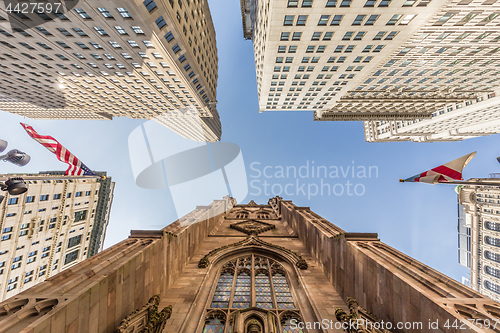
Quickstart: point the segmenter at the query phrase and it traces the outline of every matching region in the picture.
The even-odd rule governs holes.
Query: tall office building
[[[475,100],[450,104],[433,112],[432,118],[414,120],[396,121],[392,120],[386,121],[370,121],[364,122],[365,136],[367,142],[375,142],[405,141],[424,142],[453,141],[460,141],[466,139],[500,133],[500,97],[498,97],[498,91],[494,93],[487,93]]]
[[[171,333],[183,332],[188,333],[230,332],[253,333],[301,332],[460,332],[497,332],[491,328],[500,318],[500,304],[381,242],[376,233],[353,233],[345,231],[305,207],[299,207],[279,197],[271,198],[267,204],[250,203],[238,205],[232,198],[226,197],[207,206],[198,206],[195,210],[161,230],[132,230],[129,238],[60,274],[19,294],[15,298],[0,303],[0,332],[114,332],[121,333],[145,331]],[[472,329],[459,330],[452,326],[454,322],[473,322],[479,323]],[[194,219],[201,222],[191,224],[183,222]]]
[[[22,195],[14,196],[7,195],[0,206],[0,301],[11,297],[23,291],[70,267],[101,250],[108,221],[114,186],[111,178],[101,179],[71,179],[61,176],[59,172],[42,172],[37,175],[45,180],[27,181],[28,191]],[[10,176],[14,177],[33,176],[16,174]],[[98,173],[104,177],[106,173]]]
[[[64,11],[44,13],[8,13],[0,7],[0,109],[31,118],[48,119],[110,119],[124,116],[137,119],[155,119],[183,136],[200,141],[218,141],[221,135],[221,124],[215,104],[218,73],[218,61],[214,28],[207,0],[145,1],[113,1],[82,0],[65,2]]]
[[[260,111],[275,110],[301,111],[314,110],[314,120],[323,121],[331,120],[404,121],[431,118],[433,113],[451,106],[473,102],[498,89],[499,81],[497,63],[500,58],[500,33],[496,27],[500,22],[496,1],[471,0],[275,0],[241,0],[244,35],[246,39],[253,39]]]
[[[500,300],[500,179],[492,178],[485,178],[483,179],[470,179],[476,181],[498,181],[499,186],[460,186],[458,197],[459,205],[459,262],[466,267],[470,268],[470,287],[491,298],[498,301]]]

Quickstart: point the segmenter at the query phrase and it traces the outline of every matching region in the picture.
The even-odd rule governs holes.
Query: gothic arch
[[[244,247],[218,254],[211,263],[209,276],[206,280],[206,287],[212,286],[203,299],[198,299],[204,308],[198,327],[197,332],[202,332],[206,330],[218,331],[226,333],[230,330],[245,333],[275,333],[283,331],[281,324],[290,325],[286,320],[293,318],[302,320],[301,313],[306,306],[309,311],[311,306],[301,286],[297,270],[294,266],[294,261],[278,251],[254,247]],[[293,316],[285,316],[281,314],[293,314]]]
[[[215,249],[203,257],[199,262],[198,267],[205,268],[222,260],[231,255],[248,252],[271,254],[277,256],[278,260],[283,260],[289,263],[290,265],[295,266],[303,270],[308,268],[307,262],[298,254],[288,249],[271,243],[266,242],[259,238],[253,235],[252,235],[245,239],[245,240]]]

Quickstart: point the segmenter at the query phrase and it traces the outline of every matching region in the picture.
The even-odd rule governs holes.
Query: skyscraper
[[[500,180],[498,180],[499,186],[472,186],[470,185],[460,186],[458,198],[459,206],[459,224],[463,225],[461,233],[459,225],[459,262],[470,269],[470,287],[487,296],[498,301],[500,300]],[[471,179],[475,181],[493,181],[497,178],[486,178],[484,179]]]
[[[484,98],[498,89],[499,82],[495,65],[500,58],[498,43],[500,34],[494,27],[500,22],[494,1],[449,0],[365,0],[361,1],[341,0],[241,0],[244,36],[253,40],[260,110],[314,111],[314,120],[323,121],[336,120],[395,121],[403,122],[431,118],[434,113],[458,104],[467,105]],[[371,123],[367,130],[382,130]],[[377,135],[367,133],[368,142]],[[433,133],[439,134],[440,129],[435,129]],[[380,133],[380,139],[387,138]]]
[[[368,121],[364,122],[365,136],[367,142],[375,142],[405,141],[424,142],[459,141],[466,139],[500,133],[500,98],[497,93],[488,93],[483,96],[473,100],[451,104],[441,108],[432,113],[432,118],[411,120]]]
[[[218,61],[214,29],[207,0],[148,1],[114,1],[80,0],[68,10],[48,13],[8,13],[0,8],[0,81],[0,109],[32,118],[47,119],[110,119],[124,116],[136,119],[154,119],[182,135],[199,141],[218,141],[221,135],[221,125],[216,106],[216,92],[218,73]],[[186,107],[191,109],[192,117],[184,117]],[[189,133],[196,126],[196,134]]]
[[[73,179],[64,176],[64,172],[41,172],[37,177],[44,179],[26,181],[28,188],[26,193],[16,196],[7,195],[0,206],[0,224],[1,228],[0,253],[0,299],[3,300],[33,286],[91,256],[102,250],[112,200],[114,185],[110,178],[102,179]],[[33,176],[16,174],[11,177]],[[107,173],[99,172],[102,177]]]
[[[486,322],[493,323],[500,319],[500,304],[470,289],[380,241],[376,233],[349,233],[329,222],[306,207],[299,207],[279,197],[271,198],[268,203],[260,205],[252,201],[238,206],[233,199],[226,197],[207,206],[202,206],[161,230],[133,230],[130,237],[64,272],[0,304],[0,332],[38,331],[43,328],[45,332],[77,331],[82,332],[140,332],[146,327],[152,332],[175,333],[239,332],[243,333],[286,332],[344,332],[348,329],[369,332],[369,324],[383,327],[391,332],[460,332],[452,322],[480,322],[470,332],[494,332]],[[189,221],[200,216],[212,216],[206,220],[182,227],[184,220]]]

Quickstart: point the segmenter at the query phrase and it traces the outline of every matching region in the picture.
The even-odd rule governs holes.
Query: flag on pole
[[[55,139],[53,137],[39,134],[30,126],[26,124],[22,123],[21,124],[28,134],[31,137],[57,156],[58,159],[63,162],[69,164],[69,166],[65,174],[67,175],[74,176],[79,175],[77,176],[86,175],[93,176],[96,174],[93,172],[75,156]]]
[[[471,160],[475,156],[476,152],[474,152],[467,155],[461,157],[445,164],[403,180],[399,180],[402,182],[420,182],[432,184],[447,182],[452,182],[458,180],[463,180],[462,175],[462,170]]]

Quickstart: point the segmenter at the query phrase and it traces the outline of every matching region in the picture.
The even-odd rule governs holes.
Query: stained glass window
[[[223,322],[218,318],[213,318],[206,321],[204,326],[203,333],[223,333],[224,331],[225,323]]]
[[[299,329],[297,324],[300,322],[298,319],[291,317],[293,316],[288,316],[281,324],[283,333],[290,333],[288,332],[295,333],[303,333],[305,332],[301,329]]]
[[[236,281],[235,291],[233,303],[233,308],[246,308],[250,307],[251,296],[251,278],[249,274],[243,272],[243,273],[238,274]]]
[[[229,308],[229,303],[231,292],[233,280],[233,275],[229,273],[223,273],[220,277],[211,304],[211,308]]]
[[[256,307],[265,309],[269,309],[273,308],[270,280],[268,274],[260,273],[255,276],[255,281],[256,303]]]
[[[292,332],[297,333],[305,333],[305,330],[296,329],[296,320],[301,321],[300,313],[293,299],[291,287],[285,268],[278,261],[259,255],[249,255],[226,262],[222,267],[213,296],[207,309],[209,314],[202,333],[223,333],[226,325],[229,333],[233,330],[232,324],[226,324],[226,320],[232,320],[230,314],[239,309],[246,309],[254,307],[273,311],[277,314],[279,319],[275,323],[280,329],[280,333]]]
[[[278,308],[279,309],[293,309],[295,308],[289,286],[285,276],[279,273],[273,274],[273,282]]]

